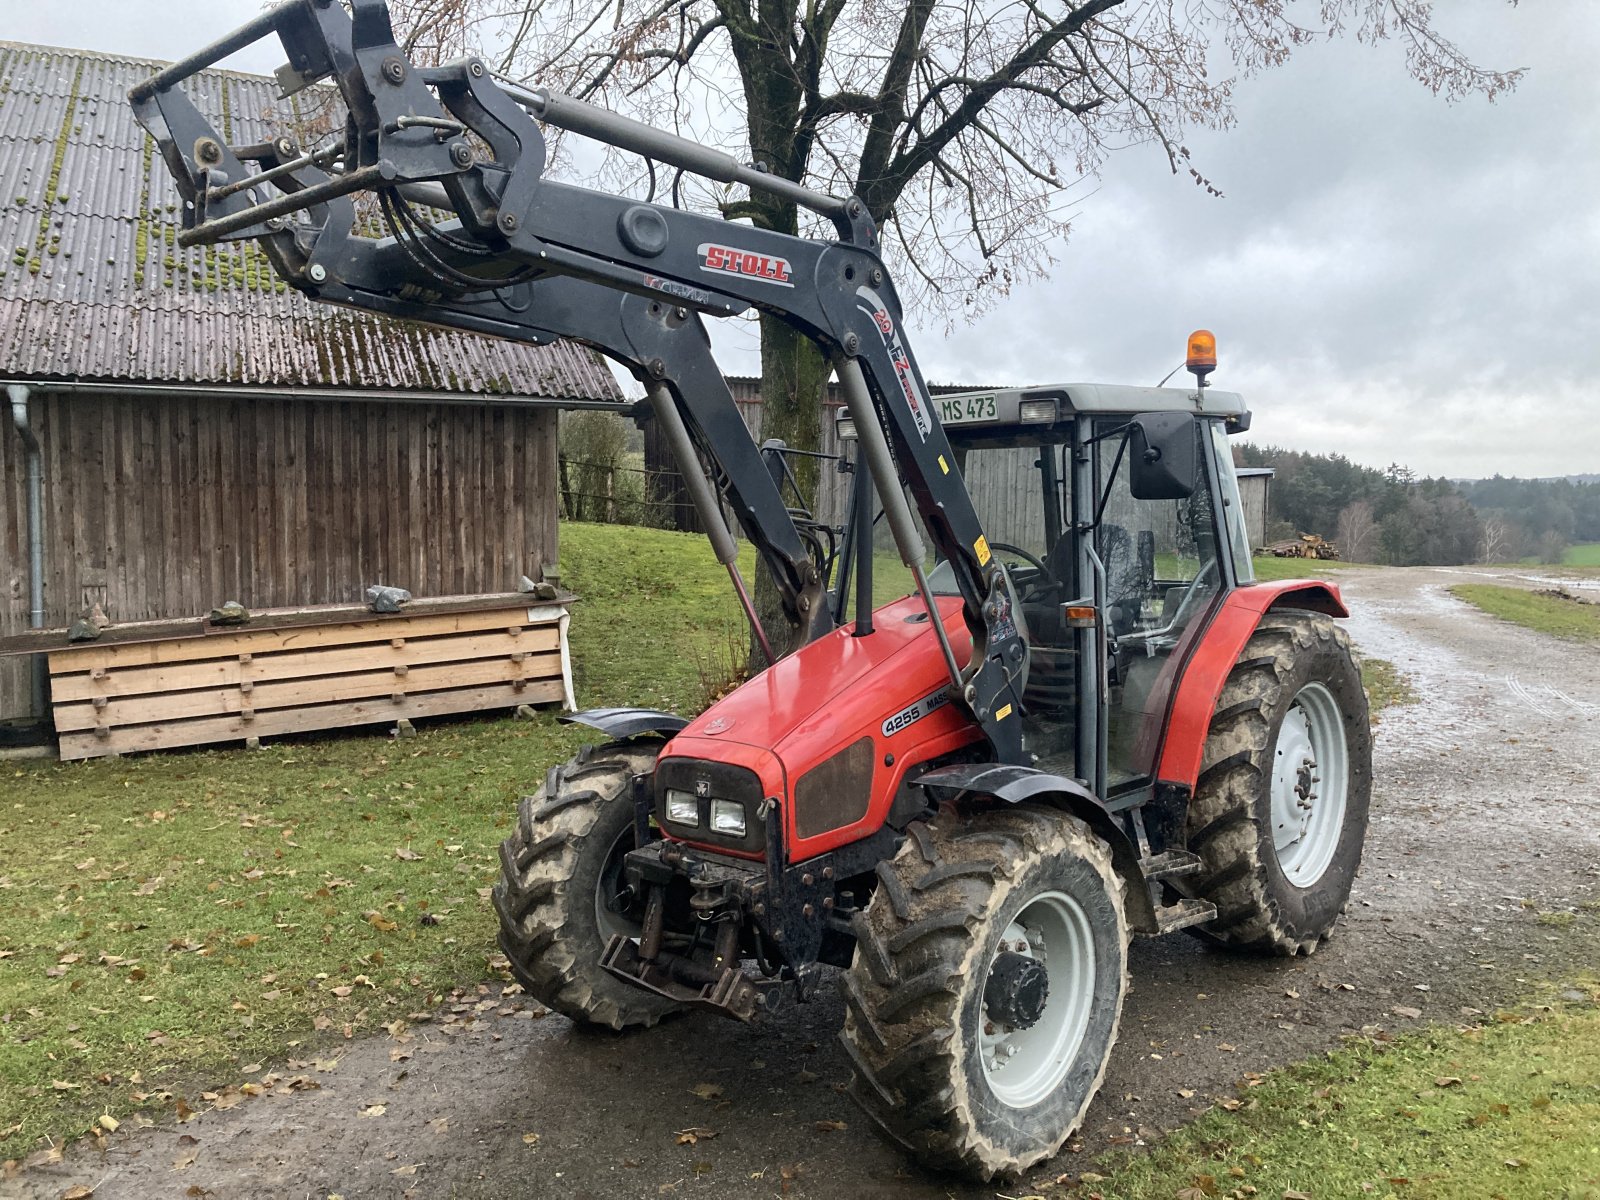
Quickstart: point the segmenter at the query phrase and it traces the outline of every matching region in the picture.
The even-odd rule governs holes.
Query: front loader
[[[1080,1121],[1105,1072],[1123,1004],[1128,937],[1186,929],[1214,943],[1277,954],[1311,953],[1336,923],[1361,856],[1371,778],[1367,708],[1333,584],[1255,582],[1227,437],[1250,423],[1239,397],[1206,387],[1215,345],[1198,334],[1190,346],[1196,387],[1164,389],[1079,385],[931,397],[915,363],[874,224],[858,199],[823,196],[701,146],[554,93],[500,85],[477,58],[420,68],[396,45],[383,0],[292,0],[137,87],[130,98],[186,198],[184,244],[257,238],[284,279],[312,298],[531,342],[576,337],[623,363],[643,385],[755,631],[760,631],[717,503],[723,499],[775,578],[798,647],[693,719],[641,708],[576,714],[609,738],[556,768],[521,806],[494,895],[505,952],[529,992],[576,1021],[626,1030],[689,1010],[769,1022],[837,980],[856,1099],[886,1133],[927,1164],[987,1177],[1018,1172],[1056,1152]],[[784,502],[710,358],[701,321],[757,310],[791,323],[827,354],[844,391],[856,482],[838,556]],[[834,239],[797,238],[548,178],[541,122],[727,183],[777,192],[829,220]],[[338,97],[344,124],[318,144],[229,145],[182,91],[185,79],[270,33],[285,47],[284,89]],[[904,569],[910,594],[874,610],[873,575]],[[874,552],[886,533],[899,564]]]

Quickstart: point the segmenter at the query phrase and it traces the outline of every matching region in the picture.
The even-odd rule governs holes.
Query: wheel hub
[[[991,1022],[1021,1030],[1029,1029],[1038,1022],[1044,1011],[1049,992],[1049,979],[1046,965],[1035,958],[1011,950],[997,956],[989,975],[984,992],[985,1012]]]
[[[1273,845],[1281,868],[1291,884],[1304,888],[1312,886],[1328,868],[1337,847],[1344,818],[1349,777],[1348,752],[1338,705],[1324,684],[1314,682],[1305,686],[1296,696],[1282,722],[1277,737],[1270,778]]]

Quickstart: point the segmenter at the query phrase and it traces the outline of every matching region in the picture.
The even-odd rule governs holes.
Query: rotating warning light
[[[1188,371],[1202,378],[1214,370],[1217,364],[1215,335],[1209,330],[1202,329],[1194,331],[1189,337],[1186,365]]]

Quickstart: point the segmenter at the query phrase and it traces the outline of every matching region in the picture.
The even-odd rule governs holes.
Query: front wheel
[[[613,934],[638,937],[643,908],[629,890],[622,870],[624,855],[635,846],[631,777],[651,772],[663,743],[652,738],[585,747],[575,758],[549,771],[544,788],[520,802],[517,828],[501,846],[501,878],[492,892],[500,923],[500,944],[524,989],[544,1004],[578,1022],[618,1029],[651,1026],[682,1006],[627,984],[600,968],[601,955]]]
[[[1283,955],[1312,953],[1328,935],[1346,904],[1361,857],[1367,827],[1371,780],[1371,736],[1367,701],[1346,634],[1326,615],[1296,610],[1267,612],[1230,674],[1219,699],[1205,747],[1201,775],[1190,811],[1188,845],[1203,860],[1195,894],[1215,902],[1219,917],[1193,932],[1219,944]]]
[[[1120,880],[1105,845],[1081,822],[1056,810],[1021,805],[965,815],[943,809],[929,824],[914,823],[899,854],[878,867],[879,885],[865,914],[855,920],[858,943],[854,964],[840,981],[848,1005],[842,1039],[857,1068],[850,1093],[883,1130],[924,1163],[988,1178],[1018,1173],[1059,1151],[1101,1084],[1117,1029],[1125,990],[1127,933]]]

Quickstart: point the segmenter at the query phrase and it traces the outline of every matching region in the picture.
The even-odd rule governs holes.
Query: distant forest
[[[1600,481],[1591,476],[1574,479],[1520,479],[1500,477],[1474,481],[1421,477],[1399,463],[1381,470],[1356,464],[1340,454],[1322,455],[1243,443],[1234,445],[1237,465],[1275,467],[1270,494],[1269,543],[1310,532],[1336,542],[1344,559],[1400,565],[1515,561],[1527,558],[1558,564],[1570,543],[1600,542]]]

